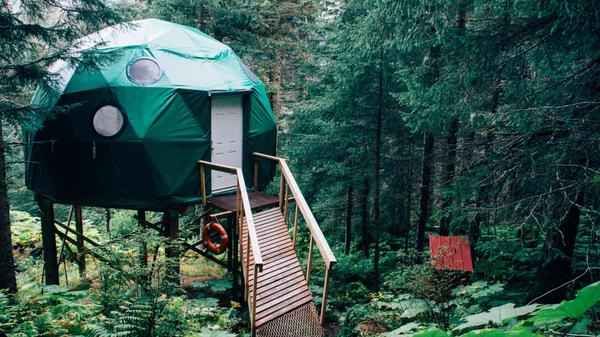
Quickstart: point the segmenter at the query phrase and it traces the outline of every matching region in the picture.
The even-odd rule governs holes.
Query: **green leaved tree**
[[[82,36],[122,20],[122,12],[119,8],[111,6],[100,0],[86,0],[74,2],[47,0],[42,1],[36,0],[8,1],[2,0],[0,4],[0,160],[0,289],[7,289],[14,292],[17,288],[11,238],[9,210],[10,205],[7,188],[5,153],[7,145],[2,138],[4,123],[12,124],[21,123],[33,128],[39,121],[38,115],[52,112],[43,111],[29,105],[29,100],[35,85],[47,75],[47,69],[54,61],[61,60],[70,63],[78,62],[78,56],[73,47],[72,42]]]

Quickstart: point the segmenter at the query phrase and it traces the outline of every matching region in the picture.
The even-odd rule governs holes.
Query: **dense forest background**
[[[339,262],[334,268],[326,334],[340,336],[403,335],[422,330],[421,335],[444,336],[486,327],[490,336],[533,335],[593,336],[600,332],[600,314],[596,302],[600,300],[600,227],[600,5],[596,1],[538,0],[323,1],[311,0],[221,1],[215,0],[79,1],[67,4],[55,0],[0,1],[0,111],[3,125],[2,170],[0,209],[1,250],[7,257],[13,248],[18,274],[18,295],[0,295],[0,330],[11,336],[105,335],[150,336],[227,336],[249,332],[240,304],[227,298],[228,274],[205,261],[190,272],[199,276],[185,296],[170,282],[147,285],[135,271],[116,272],[98,262],[96,276],[64,288],[40,287],[38,206],[24,186],[20,124],[35,125],[37,117],[50,112],[29,108],[28,101],[49,64],[60,58],[75,62],[68,48],[75,38],[117,22],[153,17],[195,27],[232,47],[266,84],[278,123],[278,154],[287,158]],[[116,243],[106,254],[126,264],[134,259],[131,251],[142,235],[145,247],[161,247],[161,238],[138,230],[130,211],[87,210],[85,216],[96,236]],[[431,270],[427,236],[440,234],[468,236],[476,270],[469,275]],[[8,270],[12,261],[2,259],[0,270]],[[56,214],[66,218],[69,209],[63,207]],[[12,243],[5,241],[12,224]],[[15,285],[8,274],[3,284]],[[545,305],[568,300],[556,308]],[[11,223],[6,217],[10,199]],[[64,277],[70,277],[66,263]]]

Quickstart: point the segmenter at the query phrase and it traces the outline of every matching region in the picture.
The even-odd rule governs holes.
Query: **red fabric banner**
[[[432,264],[435,269],[461,270],[469,272],[473,272],[473,266],[469,242],[467,236],[435,236],[433,235],[429,237],[430,254]]]

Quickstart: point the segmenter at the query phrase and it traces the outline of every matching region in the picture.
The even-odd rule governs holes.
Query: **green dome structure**
[[[59,203],[93,206],[141,209],[161,209],[200,201],[200,180],[197,161],[201,159],[234,166],[241,165],[248,182],[252,181],[252,152],[275,154],[276,122],[263,84],[228,46],[193,28],[154,19],[147,19],[109,27],[79,40],[74,46],[85,57],[107,56],[109,61],[92,68],[83,66],[73,67],[65,62],[56,62],[49,70],[57,79],[40,85],[33,99],[33,106],[62,110],[43,122],[43,127],[37,130],[26,130],[26,184],[35,193]],[[260,185],[271,179],[273,170],[261,168]],[[230,186],[226,184],[220,187],[224,192]]]

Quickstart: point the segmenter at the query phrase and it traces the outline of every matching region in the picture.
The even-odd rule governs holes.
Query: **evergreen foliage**
[[[11,253],[16,254],[20,292],[0,294],[0,331],[12,336],[226,336],[247,332],[245,307],[224,296],[232,287],[215,266],[202,266],[203,277],[182,290],[166,275],[170,261],[162,256],[168,243],[150,228],[140,229],[129,212],[112,211],[112,231],[104,229],[105,210],[85,211],[87,233],[111,244],[96,251],[107,258],[103,266],[94,266],[90,280],[74,284],[85,291],[37,286],[30,276],[40,270],[37,206],[22,184],[22,157],[19,151],[20,133],[15,121],[33,128],[41,111],[27,104],[33,88],[54,60],[79,61],[70,42],[83,35],[126,18],[154,17],[196,27],[231,46],[268,86],[271,102],[279,120],[278,153],[287,158],[304,194],[338,259],[332,273],[326,323],[328,336],[534,336],[555,335],[592,336],[600,333],[599,297],[600,257],[600,160],[600,6],[593,0],[410,1],[309,0],[223,1],[155,0],[117,1],[87,0],[83,1],[24,0],[0,2],[0,114],[2,118],[0,156],[0,287],[16,290]],[[471,274],[433,270],[428,261],[427,235],[467,235],[476,270]],[[324,270],[315,262],[311,285],[318,305]],[[13,227],[11,239],[6,195],[11,196]],[[304,228],[299,233],[297,247],[309,245]],[[73,264],[75,254],[66,254],[60,263]],[[58,207],[57,216],[65,218],[69,209]],[[198,233],[184,230],[185,237],[195,237]],[[91,67],[110,60],[95,60]],[[303,262],[307,252],[299,250]]]

